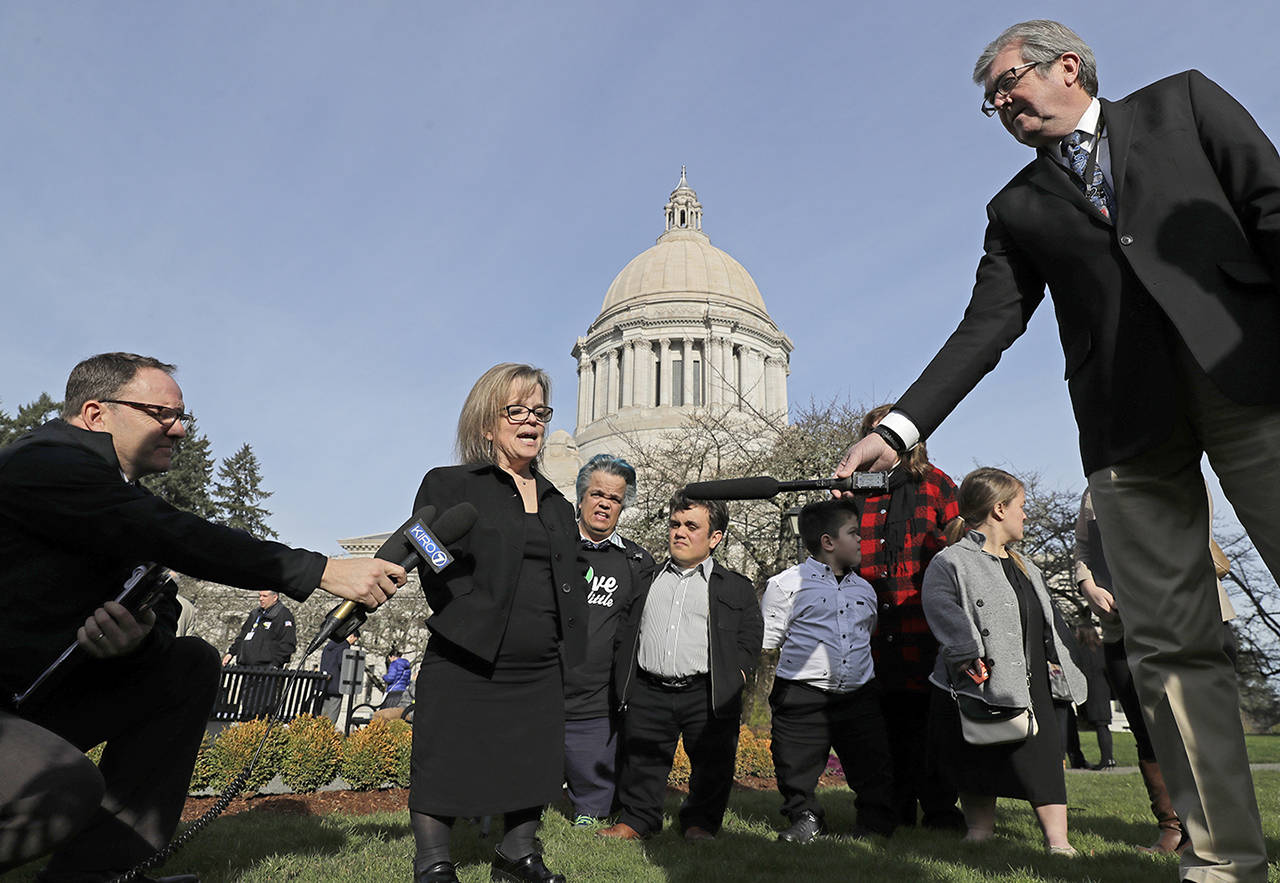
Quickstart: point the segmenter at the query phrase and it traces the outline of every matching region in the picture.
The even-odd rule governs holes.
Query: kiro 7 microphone
[[[888,472],[856,472],[846,478],[832,478],[789,481],[779,481],[771,477],[763,476],[708,481],[691,483],[684,488],[686,494],[693,499],[722,500],[740,500],[767,499],[784,492],[815,490],[836,490],[866,495],[888,493]]]
[[[436,518],[434,506],[428,505],[420,509],[384,542],[373,557],[397,563],[407,570],[422,564],[429,565],[437,574],[455,560],[446,547],[468,533],[478,519],[478,512],[472,503],[464,502],[451,507]],[[304,657],[312,653],[328,639],[338,642],[343,640],[367,619],[367,610],[357,602],[348,600],[338,605],[328,613],[320,630],[305,652]]]

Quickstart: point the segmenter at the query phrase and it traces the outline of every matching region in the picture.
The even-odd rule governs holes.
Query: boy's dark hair
[[[677,512],[695,507],[704,508],[708,513],[710,533],[723,532],[727,530],[729,518],[727,505],[724,501],[716,500],[700,500],[690,498],[682,488],[674,494],[669,503],[669,515],[673,515]]]
[[[809,553],[815,556],[822,551],[821,537],[825,535],[834,536],[849,519],[857,517],[858,513],[852,501],[844,499],[827,499],[809,503],[803,507],[799,515],[799,532]]]

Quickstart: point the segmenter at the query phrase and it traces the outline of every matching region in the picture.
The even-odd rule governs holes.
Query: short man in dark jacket
[[[136,484],[139,477],[168,470],[174,443],[184,436],[189,419],[171,365],[134,354],[108,353],[82,361],[69,375],[62,419],[52,421],[0,451],[0,759],[0,873],[57,848],[40,879],[49,882],[110,880],[167,843],[177,826],[195,759],[218,684],[218,654],[198,637],[175,637],[178,604],[170,594],[147,610],[133,612],[112,600],[139,563],[156,562],[204,579],[244,587],[267,586],[304,601],[317,585],[338,596],[376,607],[406,579],[402,567],[375,559],[335,559],[251,537],[175,509]],[[87,658],[47,693],[16,708],[10,699],[73,641]],[[95,767],[82,753],[105,740],[101,767]]]
[[[670,501],[669,558],[646,592],[636,598],[620,627],[615,682],[624,709],[622,770],[619,779],[619,823],[598,832],[601,836],[631,839],[646,837],[661,829],[664,791],[678,739],[682,736],[691,763],[690,794],[680,809],[679,824],[687,842],[712,839],[721,826],[733,780],[743,687],[759,656],[763,626],[755,590],[745,577],[713,562],[712,551],[722,541],[728,522],[728,510],[723,502],[692,500],[679,491]]]
[[[234,658],[238,665],[282,667],[287,665],[296,647],[296,631],[293,614],[279,599],[279,593],[268,590],[258,591],[258,608],[248,615],[237,637],[223,657],[223,664],[227,666]]]
[[[321,655],[320,671],[328,675],[324,692],[323,714],[336,724],[340,715],[343,698],[345,694],[342,688],[342,663],[348,651],[354,656],[364,652],[355,646],[359,638],[359,630],[355,629],[343,642],[327,641]]]
[[[576,825],[590,825],[611,813],[614,799],[618,750],[616,705],[611,687],[615,641],[620,622],[632,599],[649,585],[655,565],[651,555],[633,542],[622,537],[616,529],[623,509],[635,501],[637,473],[626,461],[607,453],[592,457],[578,473],[576,487],[581,553],[587,565],[588,634],[586,660],[580,665],[564,668],[566,713],[565,736],[565,778]]]

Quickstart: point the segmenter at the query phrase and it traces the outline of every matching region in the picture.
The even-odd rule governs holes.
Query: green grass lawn
[[[1252,764],[1280,763],[1280,735],[1246,735],[1246,746]],[[1115,758],[1121,766],[1137,766],[1137,755],[1133,736],[1127,732],[1113,733],[1114,750]],[[1081,731],[1080,735],[1082,748],[1087,760],[1094,764],[1099,758],[1096,735],[1091,731]]]
[[[783,821],[776,792],[734,791],[724,830],[715,842],[690,847],[669,828],[680,798],[672,794],[666,803],[668,829],[643,844],[602,840],[568,823],[563,806],[547,811],[542,831],[548,865],[572,881],[688,881],[692,883],[831,880],[976,881],[1070,881],[1112,883],[1176,879],[1176,858],[1140,855],[1132,847],[1154,840],[1155,830],[1140,777],[1135,772],[1074,772],[1068,775],[1070,839],[1084,855],[1074,860],[1047,856],[1032,812],[1024,802],[1000,800],[996,838],[984,844],[964,844],[956,835],[908,828],[888,840],[852,841],[832,837],[806,847],[777,843],[775,836]],[[356,816],[334,815],[320,817],[251,812],[216,820],[158,873],[198,872],[204,881],[348,881],[354,883],[409,880],[413,841],[406,812]],[[462,864],[460,877],[469,883],[488,881],[488,863],[501,828],[499,819],[490,838],[480,839],[477,826],[459,821],[454,837],[454,858]],[[1280,770],[1256,770],[1255,782],[1272,862],[1268,880],[1280,882]],[[854,821],[853,795],[845,788],[824,790],[822,797],[834,833],[850,829]],[[1250,754],[1257,763],[1280,762],[1280,737],[1250,737]],[[1123,766],[1133,763],[1131,736],[1117,735],[1117,758]],[[35,864],[5,877],[17,883],[33,880]],[[1096,760],[1096,745],[1086,733],[1084,751]]]

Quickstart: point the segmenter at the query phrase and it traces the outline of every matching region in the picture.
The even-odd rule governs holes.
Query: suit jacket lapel
[[[1037,150],[1037,158],[1030,166],[1027,179],[1040,189],[1066,200],[1090,216],[1103,223],[1109,223],[1083,193],[1070,171],[1050,156],[1045,148]]]
[[[1106,126],[1108,148],[1110,153],[1111,173],[1111,184],[1117,207],[1117,215],[1121,212],[1127,156],[1132,140],[1133,114],[1127,104],[1110,102],[1101,98],[1102,116]]]

